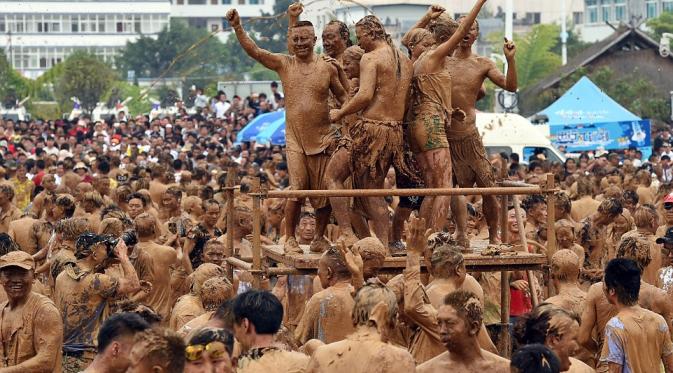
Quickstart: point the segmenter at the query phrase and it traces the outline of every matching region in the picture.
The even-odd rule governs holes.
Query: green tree
[[[663,33],[673,33],[673,12],[663,12],[659,17],[653,18],[647,21],[646,26],[651,30],[650,33],[654,39],[658,42],[660,39]]]
[[[515,37],[515,41],[517,45],[516,63],[517,67],[518,84],[520,91],[532,85],[558,68],[561,64],[560,56],[551,50],[555,47],[559,33],[559,29],[558,25],[541,24],[534,26],[529,33],[520,38]]]
[[[4,107],[13,107],[18,99],[19,100],[28,95],[28,81],[21,76],[11,65],[5,55],[3,50],[0,50],[0,102]]]
[[[273,14],[265,13],[262,14],[263,18],[249,22],[250,26],[259,36],[258,44],[262,48],[277,53],[287,52],[287,32],[289,20],[285,13],[290,5],[295,1],[291,0],[276,0],[273,9]]]
[[[108,65],[99,59],[94,55],[83,51],[79,51],[70,55],[63,63],[62,72],[55,84],[54,93],[62,109],[70,106],[70,97],[76,97],[80,100],[83,109],[89,111],[93,110],[103,94],[111,87],[117,78],[115,71]]]
[[[100,101],[105,103],[108,108],[114,108],[117,102],[121,102],[132,96],[132,100],[127,103],[128,110],[130,115],[136,115],[149,112],[151,108],[151,103],[147,95],[143,93],[140,87],[123,81],[117,81],[112,84],[102,96]]]
[[[136,77],[145,78],[170,77],[188,77],[195,76],[210,77],[218,75],[227,71],[227,62],[229,54],[223,43],[218,40],[214,33],[210,33],[202,29],[190,27],[182,20],[172,19],[169,27],[160,32],[156,40],[149,37],[142,37],[134,42],[129,42],[117,59],[116,63],[123,76],[127,77],[128,71],[135,71]]]

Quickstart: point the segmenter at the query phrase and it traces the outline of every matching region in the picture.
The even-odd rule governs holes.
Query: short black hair
[[[239,325],[244,318],[249,320],[255,326],[256,334],[276,334],[280,328],[283,317],[283,309],[282,305],[276,296],[267,291],[250,290],[237,296],[234,301],[233,310],[235,323]]]
[[[134,192],[129,195],[126,201],[127,203],[131,201],[133,199],[138,199],[142,201],[143,207],[147,207],[150,201],[149,200],[144,194],[138,192]]]
[[[230,357],[233,352],[234,341],[234,337],[231,331],[224,329],[207,327],[199,330],[195,332],[189,340],[187,344],[190,345],[206,345],[215,341],[222,342],[224,345]]]
[[[607,263],[604,274],[604,281],[605,285],[608,290],[615,290],[619,302],[626,306],[631,306],[637,303],[639,296],[641,277],[641,271],[634,260],[623,258],[616,258]]]
[[[97,339],[98,343],[98,352],[101,353],[115,340],[124,336],[132,336],[139,332],[143,331],[150,328],[150,325],[138,314],[129,312],[126,312],[113,315],[106,320],[99,331]]]
[[[524,346],[518,350],[512,355],[511,366],[517,368],[518,372],[523,373],[560,373],[560,362],[557,356],[548,348],[541,344],[532,344]]]
[[[638,195],[635,191],[626,189],[623,193],[622,195],[622,199],[626,202],[630,202],[634,204],[638,204],[639,200],[639,196]]]
[[[313,28],[314,26],[312,23],[312,22],[304,20],[305,21],[299,21],[292,27],[294,28],[305,27],[309,27]]]

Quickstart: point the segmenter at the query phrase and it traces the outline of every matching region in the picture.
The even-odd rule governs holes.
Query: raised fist
[[[240,17],[236,9],[231,9],[226,13],[226,18],[232,27],[237,27],[241,25],[241,22]]]
[[[439,5],[431,5],[429,9],[428,10],[428,15],[429,15],[431,19],[435,19],[439,17],[440,15],[446,11],[447,10],[443,7]]]
[[[291,17],[299,17],[301,13],[302,15],[303,9],[303,4],[299,2],[295,2],[290,5],[288,9],[288,15]]]
[[[514,58],[516,51],[516,47],[513,41],[509,41],[506,37],[504,40],[503,52],[507,60],[510,60]]]

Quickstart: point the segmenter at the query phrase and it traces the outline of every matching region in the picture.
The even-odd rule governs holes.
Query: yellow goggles
[[[185,356],[186,360],[191,362],[199,360],[203,357],[203,353],[207,352],[210,358],[215,360],[223,358],[228,352],[227,351],[224,343],[217,341],[208,343],[207,345],[198,344],[200,345],[190,345],[185,348]]]

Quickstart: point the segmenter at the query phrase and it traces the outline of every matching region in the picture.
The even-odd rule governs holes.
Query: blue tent
[[[606,150],[615,149],[625,149],[631,147],[649,147],[651,143],[649,121],[641,119],[620,105],[606,94],[587,77],[583,77],[565,93],[562,97],[538,114],[548,116],[551,140],[557,147],[564,146],[570,152],[598,150],[599,146]]]
[[[237,142],[255,141],[261,143],[265,143],[272,139],[274,134],[282,129],[283,136],[282,144],[276,144],[280,146],[285,144],[284,134],[285,126],[285,113],[283,110],[259,115],[244,127],[237,135]]]

